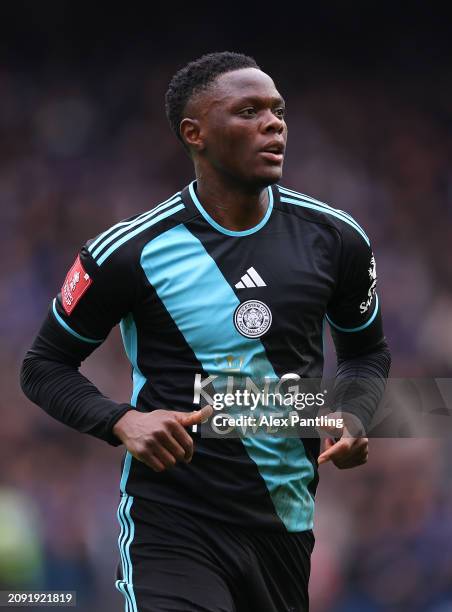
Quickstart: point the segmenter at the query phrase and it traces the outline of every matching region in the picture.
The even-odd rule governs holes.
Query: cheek
[[[255,136],[255,132],[251,128],[243,124],[230,126],[219,120],[212,125],[208,135],[207,142],[208,149],[212,160],[216,158],[219,161],[231,167],[232,166],[242,165],[251,161],[255,147],[253,144]]]
[[[224,144],[225,148],[230,155],[234,156],[235,160],[240,161],[251,158],[254,149],[253,144],[253,135],[250,130],[243,127],[239,127],[229,132],[224,139],[225,140]]]

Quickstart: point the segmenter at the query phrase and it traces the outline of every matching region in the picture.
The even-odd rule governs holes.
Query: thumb
[[[332,455],[333,455],[333,451],[329,450],[336,444],[334,440],[330,438],[326,438],[325,441],[324,446],[324,450],[320,455],[318,458],[318,465],[320,465],[330,460]]]
[[[213,410],[212,406],[208,405],[202,408],[202,409],[188,413],[178,413],[176,417],[179,423],[181,423],[185,427],[187,427],[205,422],[212,414]]]

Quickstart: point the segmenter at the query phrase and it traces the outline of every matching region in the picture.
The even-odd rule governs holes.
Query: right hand
[[[113,427],[113,433],[119,438],[130,453],[138,460],[143,462],[156,472],[160,472],[172,467],[178,462],[190,462],[193,455],[193,439],[184,428],[201,423],[210,417],[213,412],[212,406],[206,406],[199,410],[190,412],[181,412],[165,410],[157,410],[147,413],[130,410],[121,417]]]

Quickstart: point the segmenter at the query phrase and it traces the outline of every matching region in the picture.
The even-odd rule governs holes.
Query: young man
[[[233,366],[239,377],[280,379],[287,374],[305,379],[322,378],[324,317],[331,325],[338,355],[338,381],[366,375],[370,379],[365,401],[341,407],[368,425],[382,392],[390,364],[375,287],[375,262],[366,233],[348,214],[277,184],[281,177],[287,137],[284,102],[270,77],[249,56],[226,52],[206,55],[179,71],[172,79],[165,99],[168,121],[194,162],[196,180],[154,208],[115,225],[83,246],[24,361],[21,383],[26,394],[61,422],[126,449],[121,484],[118,588],[125,596],[127,611],[265,611],[308,610],[308,590],[317,464],[330,459],[340,468],[358,466],[367,460],[367,438],[351,438],[346,426],[337,442],[330,440],[319,459],[319,439],[291,437],[208,438],[200,435],[199,424],[212,414],[210,406],[191,412],[193,404],[217,389],[218,379]],[[80,364],[120,322],[125,348],[133,368],[133,393],[130,405],[120,405],[105,397],[77,371]]]

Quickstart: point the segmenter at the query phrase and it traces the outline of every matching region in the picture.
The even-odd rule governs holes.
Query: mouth
[[[275,142],[275,141],[269,143],[259,151],[259,154],[267,160],[274,163],[282,163],[284,156],[285,147],[283,143],[279,141]]]
[[[260,151],[259,153],[261,157],[262,157],[271,162],[276,163],[282,163],[284,156],[282,153],[276,153],[265,151]]]

